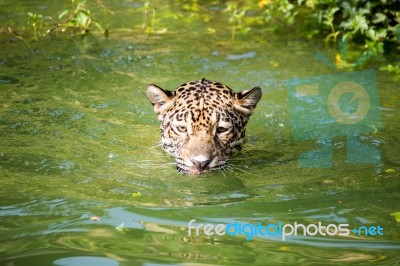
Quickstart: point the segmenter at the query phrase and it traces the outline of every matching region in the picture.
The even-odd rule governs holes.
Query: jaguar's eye
[[[175,127],[178,132],[182,133],[186,133],[187,132],[187,128],[184,126],[177,126]]]
[[[224,127],[217,127],[217,133],[219,134],[227,132],[229,129],[230,128]]]

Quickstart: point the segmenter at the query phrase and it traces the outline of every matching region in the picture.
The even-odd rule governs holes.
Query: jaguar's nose
[[[208,166],[212,160],[201,160],[191,159],[191,160],[193,164],[196,168],[199,173],[201,173],[207,170],[208,170]]]

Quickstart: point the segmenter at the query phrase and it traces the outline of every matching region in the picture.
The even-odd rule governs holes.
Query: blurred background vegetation
[[[400,34],[400,2],[396,0],[377,0],[373,1],[357,0],[344,1],[340,0],[299,0],[295,1],[283,0],[263,0],[259,2],[259,7],[265,9],[264,13],[266,23],[276,20],[287,27],[295,28],[302,37],[311,38],[315,36],[320,36],[324,37],[327,43],[339,44],[348,43],[358,45],[364,49],[364,55],[363,59],[384,53],[399,52]],[[399,73],[399,66],[388,65],[386,70]],[[338,54],[336,60],[343,65],[346,63],[341,56],[342,53]]]
[[[337,48],[336,63],[337,68],[353,68],[359,66],[372,57],[400,52],[400,5],[398,0],[376,0],[372,1],[358,0],[343,1],[339,0],[257,0],[223,1],[179,0],[163,1],[138,1],[143,11],[143,17],[140,25],[132,25],[132,30],[139,33],[152,34],[163,34],[168,32],[168,25],[162,25],[163,16],[169,17],[174,16],[183,23],[182,27],[190,28],[200,15],[204,21],[210,21],[212,16],[222,16],[226,18],[226,28],[229,33],[229,39],[234,42],[238,37],[245,38],[248,33],[264,35],[275,34],[287,34],[291,37],[323,40],[326,44]],[[32,12],[28,12],[26,18],[28,27],[17,27],[13,25],[3,25],[1,31],[25,41],[35,41],[52,35],[79,36],[84,37],[89,34],[96,34],[100,33],[107,37],[114,32],[126,30],[115,26],[111,28],[96,19],[96,12],[101,12],[101,18],[116,15],[112,8],[100,0],[67,0],[57,2],[60,7],[56,14],[44,14]],[[381,66],[381,70],[391,72],[400,75],[400,66],[396,63]],[[358,59],[352,57],[347,63],[346,49],[354,49],[362,52],[358,55]],[[171,14],[174,9],[167,6],[172,6],[187,13],[183,16],[179,14]],[[223,10],[215,7],[210,13],[210,6],[224,6]],[[212,27],[204,29],[212,34],[216,30]],[[161,11],[170,9],[170,13]]]

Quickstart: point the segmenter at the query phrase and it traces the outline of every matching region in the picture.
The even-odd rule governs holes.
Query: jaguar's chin
[[[198,175],[205,174],[211,171],[216,171],[225,169],[227,165],[226,163],[223,163],[217,166],[214,166],[210,168],[208,167],[204,169],[200,170],[193,166],[189,166],[177,164],[176,167],[179,173],[183,174],[194,175]]]
[[[195,175],[206,174],[211,169],[207,168],[202,170],[201,171],[194,167],[182,166],[177,165],[176,167],[179,173],[184,174]]]

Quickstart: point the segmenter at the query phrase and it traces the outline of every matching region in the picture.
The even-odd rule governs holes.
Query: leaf
[[[60,19],[65,16],[65,15],[69,13],[69,10],[65,10],[61,12],[59,16],[59,20]]]
[[[368,29],[368,24],[365,17],[363,16],[357,16],[357,21],[359,29],[361,29],[361,31],[364,31]]]
[[[376,35],[378,39],[382,39],[386,38],[387,34],[387,30],[385,29],[381,29],[377,31],[376,34]]]
[[[328,13],[330,16],[333,16],[336,12],[340,10],[338,7],[333,7],[335,8],[331,8]]]
[[[88,23],[90,19],[84,12],[81,12],[77,14],[76,20],[79,26],[83,27],[88,26]]]
[[[396,222],[400,223],[400,212],[396,212],[394,213],[389,214],[393,216],[394,216],[394,217],[396,221]]]
[[[359,8],[358,11],[358,13],[362,15],[369,14],[370,12],[370,10],[366,8]]]
[[[115,228],[115,230],[120,231],[118,232],[123,232],[124,230],[124,223],[121,223],[120,225]]]
[[[109,30],[108,29],[104,30],[102,26],[100,26],[102,25],[97,22],[94,22],[94,25],[100,30],[105,33],[107,33],[105,32]]]
[[[135,192],[133,193],[132,193],[131,197],[133,198],[140,197],[142,195],[141,192]]]
[[[206,28],[206,29],[208,33],[215,34],[216,32],[217,31],[213,28],[210,27]]]
[[[164,29],[154,30],[153,33],[158,34],[164,34],[169,30],[166,28],[162,28]]]
[[[381,13],[376,13],[374,18],[372,22],[375,24],[383,22],[387,19],[386,15]]]

